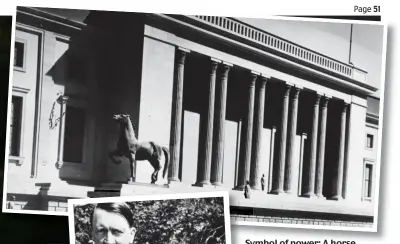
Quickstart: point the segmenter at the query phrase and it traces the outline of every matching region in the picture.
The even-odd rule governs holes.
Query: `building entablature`
[[[67,18],[46,12],[37,8],[25,7],[17,7],[17,21],[18,25],[23,25],[25,24],[32,28],[36,28],[39,30],[44,30],[53,32],[61,36],[68,38],[75,36],[83,30],[89,27],[84,23],[80,22],[71,20]]]
[[[287,70],[291,70],[290,74],[295,73],[301,75],[295,78],[308,76],[308,82],[313,81],[328,87],[338,87],[337,89],[346,89],[348,94],[355,94],[363,96],[377,92],[377,88],[367,84],[367,72],[351,65],[342,62],[289,41],[256,28],[232,18],[199,16],[165,15],[163,14],[148,14],[146,25],[161,27],[166,27],[168,32],[171,32],[178,37],[200,41],[209,47],[211,42],[220,42],[217,49],[225,48],[228,46],[236,51],[241,51],[250,58],[246,58],[261,64],[265,62],[269,66],[274,67],[274,71]],[[164,25],[160,22],[166,22]],[[277,69],[278,65],[282,67]]]
[[[251,59],[256,58],[274,65],[274,69],[269,69],[269,65],[263,66],[272,71],[266,75],[276,79],[285,80],[281,74],[286,74],[275,68],[277,64],[286,71],[290,69],[290,76],[302,81],[305,74],[307,82],[314,82],[318,85],[329,87],[338,87],[337,89],[345,89],[347,94],[365,96],[377,91],[377,88],[367,84],[367,72],[351,65],[342,62],[289,41],[232,18],[207,16],[191,16],[155,14],[146,14],[146,21],[142,22],[136,18],[134,22],[140,22],[152,26],[157,22],[157,26],[168,26],[168,30],[178,37],[185,37],[192,34],[202,35],[201,42],[208,41],[217,41],[246,53],[250,53]],[[105,34],[106,30],[101,27],[72,20],[52,14],[36,8],[18,7],[18,17],[17,21],[20,25],[28,22],[30,26],[54,32],[69,39],[74,37],[83,31],[94,33],[98,36]],[[98,14],[100,23],[107,17]],[[291,81],[295,85],[302,86],[301,82]],[[241,64],[232,63],[237,66],[241,66]],[[122,20],[129,22],[129,18]],[[264,73],[260,69],[256,72]],[[146,35],[146,27],[143,35]]]

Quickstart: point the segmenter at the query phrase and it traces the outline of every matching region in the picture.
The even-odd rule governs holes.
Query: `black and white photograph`
[[[82,9],[67,9],[19,6],[16,10],[16,20],[12,48],[13,69],[10,79],[6,156],[4,177],[3,212],[33,214],[68,215],[68,199],[89,199],[216,191],[229,190],[231,224],[240,225],[311,228],[376,232],[378,207],[386,46],[386,25],[380,22],[273,16],[262,18],[128,12]]]
[[[211,192],[183,194],[168,194],[156,196],[91,198],[87,199],[69,200],[69,212],[70,244],[100,244],[107,243],[130,244],[142,243],[167,244],[177,243],[198,244],[231,244],[230,230],[229,203],[228,191],[222,192]]]

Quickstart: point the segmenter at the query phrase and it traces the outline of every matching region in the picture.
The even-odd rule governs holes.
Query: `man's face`
[[[110,212],[100,209],[96,209],[93,216],[92,233],[93,240],[95,244],[128,244],[132,243],[135,235],[135,229],[129,227],[129,224],[126,219],[122,216],[118,214]]]

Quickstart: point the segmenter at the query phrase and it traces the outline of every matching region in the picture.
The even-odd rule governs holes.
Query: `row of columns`
[[[317,94],[315,102],[313,106],[313,119],[311,141],[311,149],[310,162],[309,173],[308,190],[305,194],[305,196],[310,197],[323,197],[322,193],[323,177],[324,162],[325,148],[326,126],[327,112],[327,107],[329,98],[325,96],[322,102],[321,113],[320,131],[318,132],[318,125],[320,105],[321,98],[321,94]],[[317,162],[317,139],[319,142],[318,149],[319,149],[318,158]],[[319,141],[318,139],[318,135],[319,133]]]
[[[226,110],[228,75],[232,65],[220,61],[215,59],[211,59],[209,82],[208,106],[206,133],[202,161],[198,163],[196,186],[221,185],[223,172],[225,130],[224,126]],[[243,150],[240,157],[237,182],[235,189],[243,189],[249,179],[252,189],[260,190],[260,170],[261,134],[264,122],[265,91],[266,83],[269,78],[255,72],[251,72],[251,76],[248,82],[248,100],[247,115],[243,122]],[[283,97],[283,107],[282,112],[279,155],[277,174],[271,193],[278,194],[292,194],[294,186],[293,171],[295,141],[296,135],[298,111],[298,101],[301,88],[286,83]],[[329,97],[317,93],[313,106],[313,118],[311,134],[311,151],[308,176],[308,187],[305,197],[322,197],[326,133],[326,127]],[[191,51],[179,48],[177,52],[176,69],[174,80],[170,144],[171,158],[169,177],[169,181],[178,181],[182,117],[184,66],[186,56]],[[342,195],[343,173],[346,129],[346,116],[347,104],[344,103],[341,115],[340,143],[339,148],[338,173],[335,185],[335,199],[340,199]],[[222,71],[221,79],[217,82],[217,71],[220,67]],[[219,92],[216,102],[215,97],[216,85]]]
[[[197,178],[195,185],[199,186],[216,185],[222,185],[223,170],[225,129],[224,128],[225,121],[228,78],[229,71],[232,65],[228,63],[223,63],[219,60],[211,59],[210,73],[208,85],[209,86],[208,103],[208,110],[206,116],[206,136],[203,147],[204,147],[202,161],[198,163]],[[185,58],[190,51],[185,49],[179,48],[177,52],[176,67],[173,92],[171,129],[170,144],[171,159],[168,178],[170,182],[179,182],[178,176],[179,172],[181,131],[182,119],[183,97],[183,79]],[[222,70],[221,79],[216,83],[217,71],[219,65]],[[219,100],[215,103],[215,95],[216,85],[218,85],[219,96]],[[215,135],[213,135],[215,125]],[[214,113],[216,116],[214,120]]]
[[[221,80],[218,82],[219,100],[215,105],[215,89],[217,69],[221,61],[215,59],[211,59],[211,70],[209,83],[208,106],[208,111],[206,119],[207,124],[206,131],[206,137],[204,141],[203,162],[198,163],[196,186],[205,186],[213,184],[218,185],[222,184],[223,167],[224,153],[223,155],[224,147],[224,141],[225,133],[224,126],[226,111],[227,88],[228,76],[231,65],[229,64],[222,64],[222,71]],[[215,120],[215,137],[213,137],[214,122]],[[216,117],[214,121],[214,106],[216,108],[215,113]]]

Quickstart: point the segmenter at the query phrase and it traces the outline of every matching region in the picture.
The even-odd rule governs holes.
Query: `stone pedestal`
[[[95,188],[95,190],[88,192],[88,197],[101,197],[122,196],[146,195],[155,194],[161,194],[171,192],[170,185],[164,184],[166,185],[162,185],[143,183],[134,182],[129,184],[117,183],[104,183],[100,186]],[[180,185],[180,188],[183,188],[183,184],[179,182],[175,182],[171,185],[176,186]]]
[[[87,197],[91,198],[95,198],[112,197],[117,197],[121,196],[120,192],[108,191],[89,191],[87,195]]]

